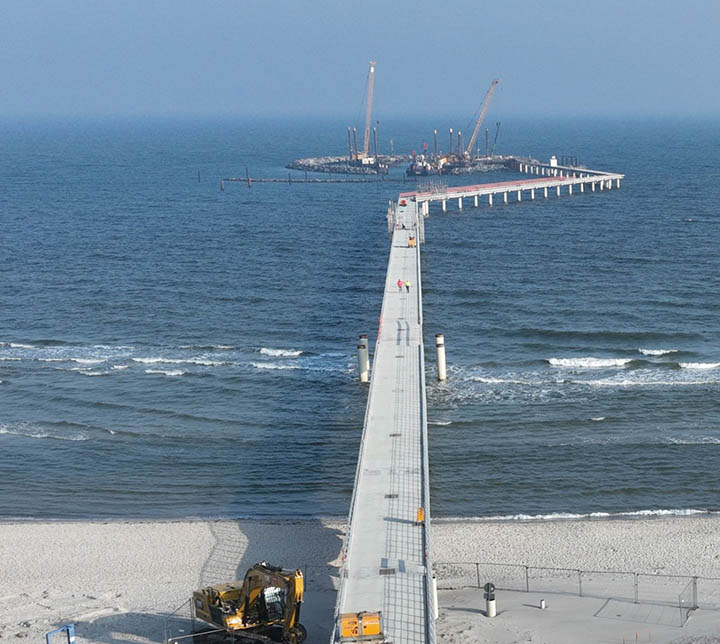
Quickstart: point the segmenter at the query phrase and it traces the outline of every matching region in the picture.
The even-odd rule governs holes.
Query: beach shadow
[[[344,533],[321,519],[301,520],[247,521],[220,521],[209,524],[215,540],[215,545],[200,573],[198,587],[236,579],[243,579],[248,568],[262,561],[287,568],[301,568],[305,579],[305,593],[301,613],[301,621],[307,628],[310,641],[329,641],[332,633],[334,607],[338,588],[340,557]]]
[[[140,641],[159,642],[164,642],[165,614],[156,614],[132,612],[127,612],[97,618],[90,622],[79,621],[74,625],[77,637],[87,641],[111,644],[136,644]]]
[[[338,584],[338,569],[343,536],[343,531],[319,519],[294,521],[288,520],[263,521],[239,520],[220,520],[207,523],[215,542],[200,571],[196,585],[187,588],[187,598],[180,606],[162,610],[119,612],[95,617],[91,620],[76,622],[76,633],[79,639],[100,644],[137,644],[141,642],[162,643],[168,638],[178,644],[191,644],[191,632],[209,626],[197,621],[193,624],[189,600],[194,590],[213,584],[243,579],[248,568],[262,561],[288,568],[302,568],[305,581],[305,591],[300,620],[308,630],[308,642],[329,641],[332,633],[334,609]]]

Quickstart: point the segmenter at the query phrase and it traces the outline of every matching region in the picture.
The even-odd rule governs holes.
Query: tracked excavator
[[[271,565],[264,561],[251,567],[246,573],[242,582],[238,581],[209,586],[195,591],[192,600],[194,616],[215,627],[195,636],[196,641],[217,642],[228,640],[239,642],[282,642],[288,644],[302,644],[307,636],[306,629],[299,621],[304,589],[303,571],[285,569]]]

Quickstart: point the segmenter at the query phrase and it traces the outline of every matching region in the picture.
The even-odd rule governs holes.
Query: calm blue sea
[[[284,165],[292,158],[344,152],[345,122],[310,120],[168,120],[0,121],[0,518],[147,518],[347,515],[368,390],[356,381],[354,352],[358,333],[375,334],[388,252],[385,217],[387,201],[413,184],[396,182],[368,185],[229,184],[220,193],[219,180],[230,175],[287,176]],[[510,119],[503,122],[497,152],[534,155],[573,154],[589,167],[627,173],[621,190],[433,214],[427,221],[423,252],[433,516],[511,517],[720,509],[720,279],[718,271],[720,180],[720,122],[691,121]],[[465,122],[439,117],[380,124],[381,147],[410,152],[433,134]],[[435,332],[446,334],[449,381],[435,383],[432,341]],[[461,182],[513,179],[517,176],[498,173]]]

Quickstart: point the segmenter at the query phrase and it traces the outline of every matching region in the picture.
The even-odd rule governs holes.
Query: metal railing
[[[613,599],[630,602],[676,606],[689,611],[698,608],[713,610],[720,609],[720,578],[644,573],[621,571],[600,571],[481,562],[434,562],[439,589],[447,589],[468,587],[481,588],[488,581],[493,582],[498,589],[528,592],[544,592]]]

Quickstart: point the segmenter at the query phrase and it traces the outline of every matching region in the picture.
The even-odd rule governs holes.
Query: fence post
[[[524,566],[525,570],[526,592],[529,592],[529,567],[526,565]]]
[[[477,586],[479,588],[481,588],[480,575],[479,567],[479,563],[477,561],[475,564],[476,568],[476,572]]]
[[[638,605],[638,573],[633,573],[634,577],[634,603]]]
[[[694,609],[698,609],[697,583],[698,577],[694,576],[692,579],[692,598],[693,602],[692,607]]]
[[[582,587],[582,571],[577,569],[578,575],[578,576],[579,596],[582,597],[583,596]]]

